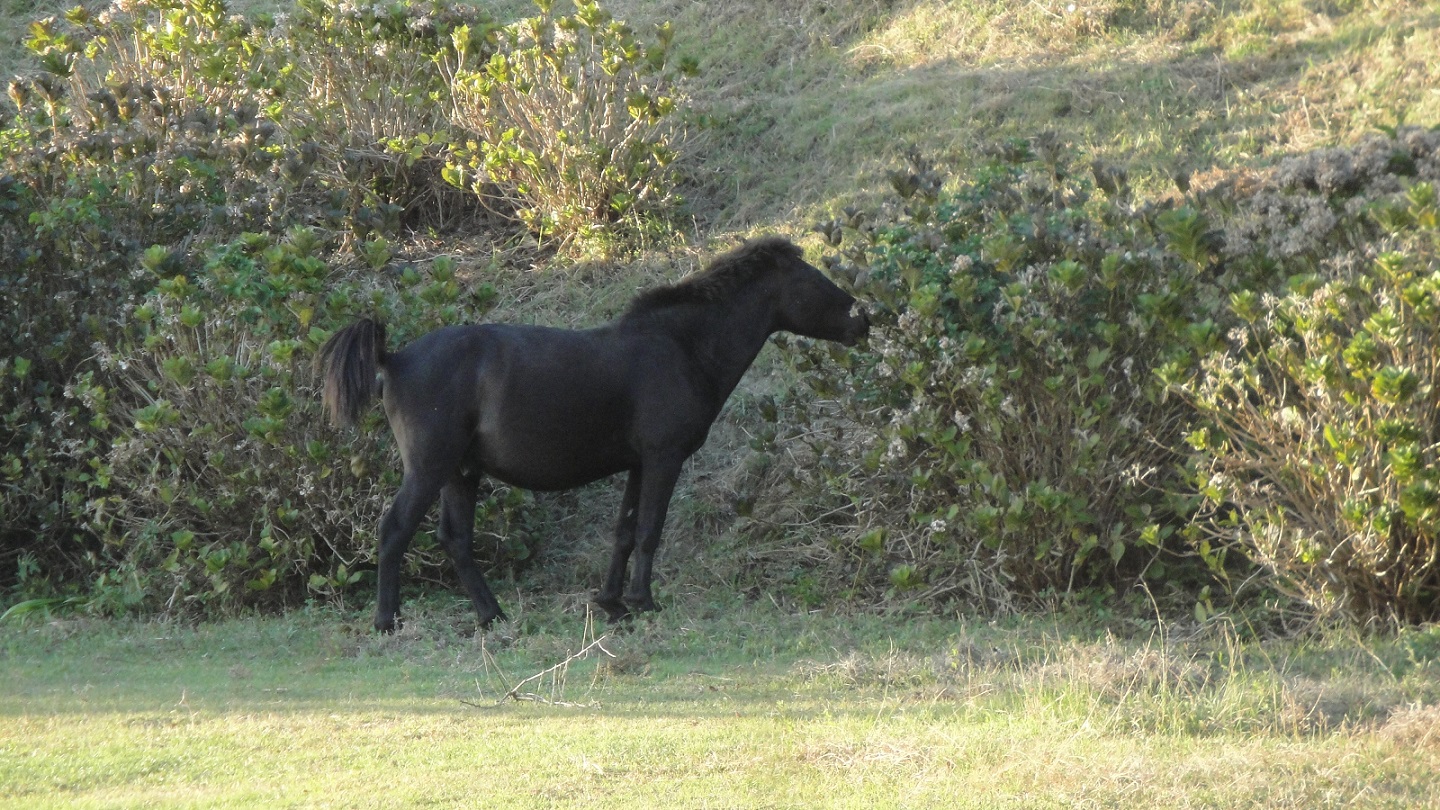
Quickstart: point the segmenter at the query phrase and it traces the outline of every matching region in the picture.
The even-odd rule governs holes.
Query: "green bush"
[[[395,229],[406,214],[410,224],[441,225],[459,206],[440,180],[448,91],[443,65],[455,60],[457,42],[481,54],[491,25],[481,12],[436,1],[359,8],[326,0],[305,0],[292,15],[252,20],[229,16],[220,0],[137,0],[94,15],[79,7],[61,20],[50,18],[34,23],[28,43],[46,73],[10,85],[19,113],[14,144],[31,148],[11,158],[30,161],[15,173],[70,197],[93,197],[98,209],[146,236],[145,244],[202,234],[223,235],[261,229],[278,231],[298,222],[368,232]]]
[[[680,102],[676,81],[695,68],[690,60],[675,65],[670,53],[674,29],[667,23],[656,27],[654,41],[646,43],[627,24],[615,20],[592,0],[576,0],[573,15],[556,16],[553,0],[535,0],[542,13],[501,30],[501,47],[486,59],[462,52],[464,68],[454,73],[457,145],[446,177],[457,186],[473,190],[495,210],[518,217],[536,234],[568,240],[614,223],[659,216],[675,205],[675,165],[682,134],[675,121]]]
[[[1296,156],[1265,172],[1178,179],[1181,194],[1135,204],[1122,172],[1096,163],[1083,178],[1047,138],[1007,145],[951,191],[921,159],[891,178],[904,203],[875,214],[853,210],[820,228],[829,243],[843,246],[830,265],[881,311],[869,352],[812,346],[800,364],[812,391],[793,433],[762,436],[763,449],[803,456],[790,491],[804,512],[754,524],[798,547],[764,552],[795,567],[798,596],[812,600],[815,581],[846,582],[841,595],[909,602],[955,599],[991,607],[1076,588],[1112,588],[1143,580],[1157,596],[1172,591],[1207,605],[1210,584],[1259,582],[1263,594],[1294,596],[1293,605],[1358,620],[1432,621],[1440,601],[1434,521],[1440,505],[1435,400],[1437,293],[1435,181],[1440,180],[1440,132],[1401,128],[1356,145]]]
[[[1440,214],[1434,184],[1440,180],[1440,133],[1411,129],[1393,138],[1374,138],[1352,150],[1334,150],[1286,162],[1277,172],[1277,184],[1256,197],[1268,210],[1306,211],[1312,227],[1275,243],[1290,253],[1292,274],[1285,288],[1275,293],[1242,289],[1228,299],[1238,326],[1228,333],[1228,341],[1205,359],[1200,373],[1179,387],[1205,418],[1189,438],[1197,453],[1197,483],[1209,506],[1205,542],[1218,550],[1236,550],[1266,567],[1270,583],[1320,613],[1358,620],[1434,621],[1440,614],[1440,426],[1435,399],[1440,390]]]
[[[1191,208],[1133,203],[1120,173],[1098,165],[1090,175],[1073,172],[1064,149],[1042,138],[1003,146],[991,162],[947,192],[940,176],[918,156],[891,178],[903,202],[876,216],[855,210],[821,227],[829,243],[842,245],[831,271],[852,281],[858,296],[878,306],[880,322],[866,351],[813,347],[800,367],[817,397],[834,405],[799,423],[814,464],[800,466],[798,486],[831,517],[806,552],[866,597],[925,602],[955,600],[994,608],[1076,588],[1119,587],[1143,576],[1157,582],[1181,581],[1168,573],[1191,502],[1180,493],[1182,455],[1175,450],[1188,412],[1183,402],[1167,396],[1154,371],[1166,363],[1180,363],[1219,338],[1204,316],[1206,302],[1216,300],[1215,238],[1205,217]]]
[[[157,287],[134,309],[134,340],[100,349],[96,372],[85,374],[65,393],[106,437],[69,458],[90,472],[83,510],[88,535],[100,544],[83,557],[83,570],[62,574],[93,577],[93,595],[103,608],[189,609],[294,602],[309,595],[335,596],[360,580],[373,564],[379,513],[398,485],[398,462],[378,408],[369,414],[356,437],[324,427],[311,361],[318,345],[357,312],[374,312],[396,324],[398,339],[481,315],[495,293],[488,285],[463,293],[448,259],[436,259],[425,273],[408,267],[391,288],[338,276],[320,256],[322,242],[313,231],[296,229],[280,242],[253,234],[212,250],[198,273],[176,273],[163,248],[146,252],[143,267],[159,277]],[[482,559],[511,567],[529,557],[528,496],[501,488],[482,504],[478,530],[505,539],[492,549],[477,544]],[[408,561],[413,570],[435,570],[443,562],[434,543],[423,537]],[[66,559],[63,539],[49,558]]]
[[[473,220],[477,204],[523,223],[537,234],[564,239],[663,214],[674,201],[678,147],[676,79],[694,64],[672,65],[668,23],[647,43],[593,2],[579,1],[572,16],[555,15],[551,0],[538,1],[541,15],[501,29],[483,10],[442,0],[412,0],[380,6],[301,0],[292,13],[246,18],[228,15],[223,0],[135,0],[94,15],[80,6],[64,17],[36,21],[27,42],[45,73],[10,84],[18,114],[8,149],[28,162],[16,176],[42,179],[51,191],[85,199],[155,242],[201,233],[234,235],[246,230],[279,231],[295,223],[350,229],[359,235]]]
[[[151,244],[167,245],[164,274],[197,264],[206,239],[227,239],[247,230],[281,232],[298,222],[361,234],[396,221],[398,208],[377,181],[338,182],[323,170],[323,147],[286,128],[285,102],[307,94],[275,28],[227,16],[223,4],[209,0],[137,0],[94,14],[82,8],[32,24],[27,38],[40,72],[9,83],[10,110],[0,111],[0,286],[0,368],[0,557],[0,578],[37,592],[92,584],[108,552],[88,515],[93,486],[109,478],[95,461],[114,440],[115,423],[104,409],[96,413],[67,392],[103,392],[107,402],[113,384],[95,359],[124,345],[137,308],[157,277],[141,268],[141,252]],[[420,6],[401,4],[394,13],[408,15]],[[313,25],[310,40],[327,35]]]
[[[451,158],[450,143],[455,104],[454,74],[486,61],[495,51],[497,25],[482,8],[435,0],[371,6],[325,0],[300,0],[291,15],[278,15],[265,43],[283,92],[276,93],[276,118],[292,140],[317,147],[321,154],[315,171],[333,188],[356,190],[341,200],[352,209],[345,214],[374,230],[391,231],[396,224],[430,227],[473,222],[477,200],[442,180],[442,169]]]

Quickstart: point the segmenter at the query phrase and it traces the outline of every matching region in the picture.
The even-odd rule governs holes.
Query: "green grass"
[[[1433,807],[1440,784],[1440,629],[1416,630],[1382,642],[1340,636],[1261,643],[1216,626],[1178,637],[1175,628],[1057,617],[988,623],[947,619],[784,614],[761,604],[686,601],[635,630],[603,641],[613,658],[595,654],[527,687],[556,702],[498,700],[517,680],[566,660],[586,638],[582,619],[559,601],[521,605],[516,622],[486,636],[467,636],[462,608],[434,598],[415,607],[408,630],[388,639],[366,633],[363,617],[323,609],[191,627],[149,622],[29,621],[0,631],[0,805],[7,807],[493,806],[498,807],[1056,807],[1129,805],[1175,807]]]

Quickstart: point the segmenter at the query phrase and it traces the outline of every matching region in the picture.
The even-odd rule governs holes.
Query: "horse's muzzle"
[[[868,334],[870,323],[867,309],[857,308],[856,314],[850,318],[850,321],[840,342],[847,346],[853,346]]]

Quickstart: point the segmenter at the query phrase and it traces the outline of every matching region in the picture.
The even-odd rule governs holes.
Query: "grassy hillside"
[[[884,174],[912,144],[948,165],[971,165],[978,149],[1002,139],[1054,131],[1085,155],[1128,165],[1135,180],[1151,190],[1168,190],[1170,172],[1238,169],[1273,164],[1280,156],[1348,142],[1400,119],[1422,124],[1440,121],[1436,52],[1440,52],[1440,10],[1426,2],[1308,2],[1301,0],[1215,4],[1174,0],[1027,3],[849,0],[776,4],[749,0],[725,4],[621,1],[610,6],[634,22],[674,18],[682,46],[700,57],[702,72],[691,88],[708,125],[699,144],[699,215],[712,231],[801,226],[818,214],[884,188]]]

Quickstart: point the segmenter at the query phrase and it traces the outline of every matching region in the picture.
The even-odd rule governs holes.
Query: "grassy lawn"
[[[321,610],[203,625],[69,621],[5,626],[0,644],[0,803],[7,807],[276,806],[718,807],[1054,807],[1130,805],[1172,807],[1435,807],[1440,783],[1440,629],[1414,630],[1380,642],[1344,635],[1258,644],[1222,627],[1186,630],[1123,620],[1124,636],[1077,618],[1033,618],[1008,622],[786,614],[761,604],[680,605],[628,633],[606,638],[599,649],[522,687],[543,700],[501,700],[516,682],[565,661],[588,640],[583,622],[561,604],[530,605],[516,622],[487,635],[470,636],[459,605],[421,602],[403,633],[386,639],[365,632],[365,617]]]

